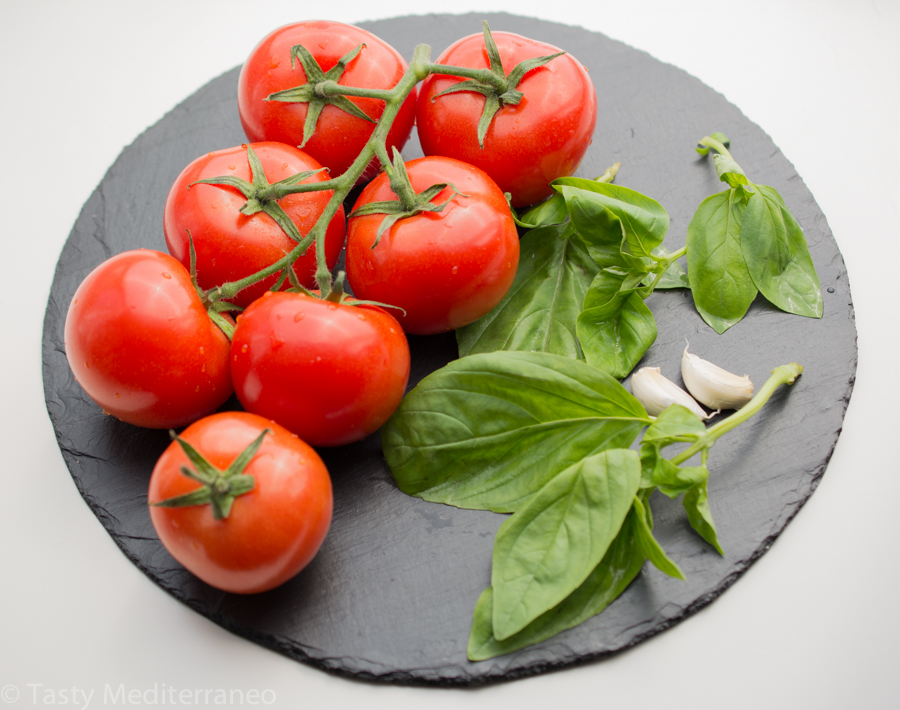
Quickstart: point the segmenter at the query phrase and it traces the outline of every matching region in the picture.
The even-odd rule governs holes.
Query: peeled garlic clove
[[[685,347],[682,360],[682,377],[687,388],[696,400],[713,409],[738,409],[750,401],[753,395],[754,387],[748,376],[738,376],[719,367],[688,352],[689,345]]]
[[[658,367],[643,367],[632,376],[631,381],[632,393],[650,415],[657,416],[671,404],[679,404],[685,407],[702,419],[706,419],[710,416],[704,411],[690,395],[664,376]]]

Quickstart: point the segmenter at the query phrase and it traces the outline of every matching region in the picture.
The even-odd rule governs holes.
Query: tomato
[[[121,253],[102,263],[88,275],[75,292],[65,321],[65,345],[68,361],[76,379],[88,395],[106,412],[128,423],[149,428],[168,428],[181,426],[212,412],[225,402],[232,393],[229,368],[230,343],[225,335],[210,319],[184,267],[170,255],[150,250],[138,250]]]
[[[505,105],[496,113],[485,137],[483,149],[479,146],[477,128],[485,103],[484,95],[469,91],[457,92],[438,97],[439,93],[462,80],[453,76],[431,75],[421,85],[417,113],[417,130],[424,154],[453,157],[481,168],[493,178],[502,191],[512,193],[512,206],[519,207],[538,202],[553,193],[548,183],[555,179],[575,172],[591,142],[596,120],[597,102],[594,87],[584,67],[568,53],[526,73],[516,88],[524,94],[519,104]],[[522,60],[554,54],[560,50],[553,46],[510,33],[496,31],[493,35],[507,76]],[[460,39],[441,54],[436,63],[475,68],[490,68],[483,34]]]
[[[331,70],[341,58],[360,44],[364,45],[359,55],[352,60],[337,81],[341,85],[363,88],[392,89],[407,70],[407,63],[394,48],[366,30],[337,22],[318,21],[298,23],[281,27],[265,37],[251,53],[241,70],[238,88],[238,105],[241,122],[250,141],[273,140],[300,146],[303,140],[308,104],[266,100],[271,94],[300,86],[308,81],[299,60],[292,63],[291,47],[301,44],[312,54],[324,72]],[[302,148],[330,169],[333,178],[346,171],[362,150],[375,127],[374,123],[352,115],[332,105],[325,105],[319,117],[314,134]],[[409,137],[415,118],[415,90],[404,102],[387,136],[387,153],[392,155],[392,145],[400,151]],[[385,102],[375,99],[353,97],[349,100],[376,121],[383,112]],[[380,164],[374,159],[361,179],[368,180],[377,173]]]
[[[301,294],[268,292],[239,316],[232,344],[232,376],[238,397],[246,410],[274,419],[314,446],[335,446],[359,440],[377,430],[389,417],[401,401],[409,375],[410,359],[408,344],[401,327],[391,315],[376,307],[333,303]]]
[[[289,237],[270,215],[260,212],[247,216],[239,211],[248,199],[235,187],[223,185],[192,184],[199,180],[228,175],[250,182],[251,174],[246,145],[213,152],[196,159],[183,170],[170,189],[164,212],[164,232],[169,252],[186,267],[190,266],[189,233],[193,240],[197,257],[196,268],[198,283],[204,290],[251,275],[275,262],[296,246],[296,242]],[[274,183],[295,174],[322,168],[317,161],[298,149],[281,143],[265,142],[250,145],[262,164],[268,182]],[[333,192],[322,191],[289,195],[277,201],[303,236],[307,234],[323,211]],[[325,239],[326,261],[333,268],[343,247],[345,224],[344,210],[341,206],[327,227]],[[295,263],[294,270],[305,287],[314,287],[316,266],[315,247],[311,246]],[[241,306],[247,306],[275,283],[276,274],[241,291],[232,301]],[[319,182],[328,179],[324,171],[303,182]]]
[[[333,503],[331,482],[325,465],[313,449],[279,424],[247,412],[224,412],[204,418],[187,428],[180,436],[215,467],[224,471],[264,430],[269,429],[259,448],[242,473],[254,478],[252,491],[236,496],[227,517],[216,521],[210,504],[171,508],[155,505],[162,501],[196,491],[204,486],[180,472],[183,466],[196,470],[178,443],[173,441],[160,458],[151,475],[148,496],[152,523],[164,546],[177,561],[206,583],[225,591],[244,594],[269,590],[292,578],[312,560],[322,544],[331,523]]]
[[[519,243],[516,228],[504,196],[495,183],[482,170],[451,158],[425,157],[406,164],[412,187],[418,194],[434,184],[451,183],[461,195],[447,187],[431,201],[437,205],[450,201],[440,212],[424,212],[396,221],[375,245],[377,231],[384,218],[383,213],[354,217],[349,220],[346,262],[348,280],[357,298],[398,306],[406,312],[392,311],[407,333],[430,334],[459,328],[489,312],[504,296],[513,282],[518,265]],[[361,192],[354,209],[369,203],[396,199],[383,172]]]

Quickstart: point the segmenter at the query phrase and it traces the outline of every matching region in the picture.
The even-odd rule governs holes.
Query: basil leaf
[[[656,201],[632,189],[617,185],[578,178],[566,177],[554,181],[553,186],[562,186],[562,191],[574,223],[575,217],[572,213],[572,202],[574,197],[596,203],[608,210],[622,222],[630,252],[639,256],[650,256],[653,250],[661,244],[669,227],[669,216],[663,207]],[[582,231],[577,223],[575,228]]]
[[[714,153],[714,163],[718,174],[721,181],[726,182],[732,189],[742,185],[747,185],[749,181],[743,170],[730,155],[726,155]]]
[[[468,658],[473,661],[483,660],[510,653],[548,639],[567,629],[575,627],[601,612],[626,589],[640,571],[645,559],[637,543],[634,533],[636,515],[632,509],[621,529],[600,563],[577,589],[558,605],[540,616],[519,632],[502,641],[498,641],[492,634],[493,591],[490,587],[481,594],[476,605],[468,645]]]
[[[684,269],[677,260],[669,264],[658,283],[656,284],[655,289],[690,288],[689,279]],[[665,247],[660,246],[653,250],[653,255],[659,258],[667,258],[672,254]],[[649,286],[655,278],[655,274],[651,273],[643,279],[642,284]]]
[[[599,268],[618,268],[627,270],[633,267],[635,261],[643,263],[629,255],[623,255],[622,247],[626,239],[623,223],[619,218],[598,201],[590,199],[590,195],[582,190],[563,187],[562,189],[570,219],[570,223],[587,246],[589,254]]]
[[[582,308],[584,297],[598,269],[582,241],[572,229],[559,225],[530,230],[521,240],[519,268],[510,290],[499,304],[485,316],[456,331],[460,356],[502,350],[514,350],[548,352],[583,360],[583,354],[575,332],[575,321]]]
[[[695,441],[706,432],[706,426],[698,416],[682,405],[674,404],[666,408],[646,431],[642,440],[643,444],[653,443],[660,447],[677,442],[691,442]]]
[[[627,376],[657,338],[656,322],[651,312],[638,293],[631,293],[617,310],[612,307],[618,303],[615,299],[594,308],[586,308],[579,316],[576,323],[576,331],[588,364],[608,372],[614,377],[622,379]]]
[[[602,559],[621,528],[640,484],[641,463],[637,452],[627,449],[614,449],[588,457],[556,475],[501,526],[495,541],[492,570],[493,606],[493,634],[496,639],[503,640],[518,632],[546,611],[556,606],[580,586]]]
[[[568,214],[563,196],[559,192],[555,192],[549,198],[542,202],[529,208],[519,216],[519,223],[530,229],[542,226],[561,224],[567,220]]]
[[[400,489],[410,495],[463,508],[509,512],[517,509],[553,476],[590,455],[607,449],[627,448],[650,419],[636,399],[616,379],[580,361],[544,353],[497,352],[464,357],[429,375],[405,397],[398,409],[382,429],[383,453]]]
[[[632,502],[637,513],[637,523],[635,527],[635,533],[638,543],[647,559],[662,572],[672,577],[683,580],[684,576],[677,564],[669,558],[652,534],[652,523],[648,517],[649,507],[644,505],[639,497],[635,497]]]
[[[717,534],[708,502],[708,496],[707,481],[703,481],[687,492],[683,499],[683,505],[691,525],[699,535],[722,555],[724,554],[717,539]]]
[[[821,318],[823,314],[823,302],[821,288],[803,231],[774,188],[762,185],[754,185],[757,191],[751,195],[745,211],[743,225],[742,248],[749,272],[757,288],[770,302],[786,312],[809,317]]]
[[[720,335],[743,318],[757,294],[757,288],[747,266],[741,240],[746,192],[740,188],[717,193],[707,198],[701,203],[688,226],[687,241],[688,278],[696,307],[701,317]]]

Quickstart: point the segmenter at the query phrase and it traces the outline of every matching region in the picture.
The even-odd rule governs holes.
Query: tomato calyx
[[[386,214],[377,231],[375,240],[371,247],[374,249],[380,241],[385,231],[389,230],[392,225],[401,219],[407,218],[423,212],[439,213],[457,196],[467,197],[451,183],[440,183],[432,185],[417,194],[412,186],[401,154],[394,148],[393,165],[386,164],[384,169],[389,178],[391,189],[397,196],[396,200],[370,202],[356,209],[349,215],[348,219],[376,214]],[[452,194],[441,204],[435,204],[432,200],[448,187],[452,190]]]
[[[170,430],[170,435],[180,446],[195,468],[182,466],[180,470],[183,475],[202,484],[200,488],[186,494],[151,503],[152,506],[171,508],[177,508],[211,504],[213,516],[217,521],[228,518],[235,499],[241,495],[248,493],[255,487],[255,477],[242,473],[259,449],[266,434],[271,432],[266,428],[253,442],[244,449],[224,471],[217,468],[189,443]]]
[[[433,97],[432,102],[437,98],[452,93],[470,91],[482,94],[485,98],[485,105],[478,124],[478,144],[484,149],[484,139],[494,117],[503,106],[519,104],[524,94],[516,88],[528,72],[566,53],[562,51],[549,55],[528,59],[516,65],[508,75],[504,71],[499,51],[490,32],[487,21],[483,21],[484,41],[490,64],[490,69],[480,71],[478,78],[470,78],[453,85]]]
[[[376,122],[345,96],[327,92],[327,81],[336,84],[343,74],[349,63],[355,59],[366,45],[360,44],[340,58],[336,65],[325,73],[313,55],[299,43],[291,48],[291,65],[293,70],[298,60],[306,75],[307,83],[271,94],[264,100],[292,103],[307,103],[308,107],[303,130],[303,140],[299,147],[302,149],[314,133],[320,114],[326,105],[331,105],[355,117],[374,123]]]

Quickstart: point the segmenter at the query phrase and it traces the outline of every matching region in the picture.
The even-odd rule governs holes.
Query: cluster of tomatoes
[[[400,166],[414,195],[426,193],[436,207],[402,215],[386,229],[379,205],[399,199],[377,158],[359,170],[354,164],[370,140],[386,102],[371,97],[310,94],[310,85],[329,80],[347,87],[391,91],[408,70],[400,53],[367,31],[334,22],[307,22],[276,29],[253,50],[240,75],[238,94],[240,117],[250,144],[216,151],[192,161],[173,184],[165,206],[164,231],[169,254],[143,249],[116,255],[93,270],[76,291],[66,319],[65,342],[70,368],[87,394],[107,413],[137,426],[171,429],[188,425],[159,460],[150,482],[151,517],[163,543],[177,560],[209,584],[242,594],[270,589],[294,575],[315,556],[331,522],[331,480],[313,446],[335,446],[357,441],[377,430],[399,405],[407,383],[411,359],[405,333],[426,334],[456,329],[489,312],[513,283],[519,256],[518,237],[505,191],[517,207],[548,197],[551,179],[573,173],[590,143],[596,112],[595,92],[581,64],[564,54],[516,79],[516,102],[500,108],[480,138],[479,124],[487,99],[477,91],[451,89],[461,78],[433,72],[405,98],[383,140],[387,153],[403,148],[415,121],[425,157]],[[436,63],[506,72],[524,61],[559,51],[521,36],[484,31],[451,45]],[[302,191],[281,197],[266,211],[245,188],[271,185],[305,172],[303,183],[326,182],[355,168],[364,186],[348,219],[342,207],[328,209],[334,190]],[[210,297],[220,285],[242,281],[284,258],[324,215],[330,219],[319,244],[309,247],[290,267],[260,278],[223,304]],[[346,275],[355,297],[344,296],[339,287],[325,298],[315,290],[317,269],[333,268],[346,242]],[[245,411],[213,414],[235,392]],[[487,41],[495,42],[504,67],[486,49]]]

